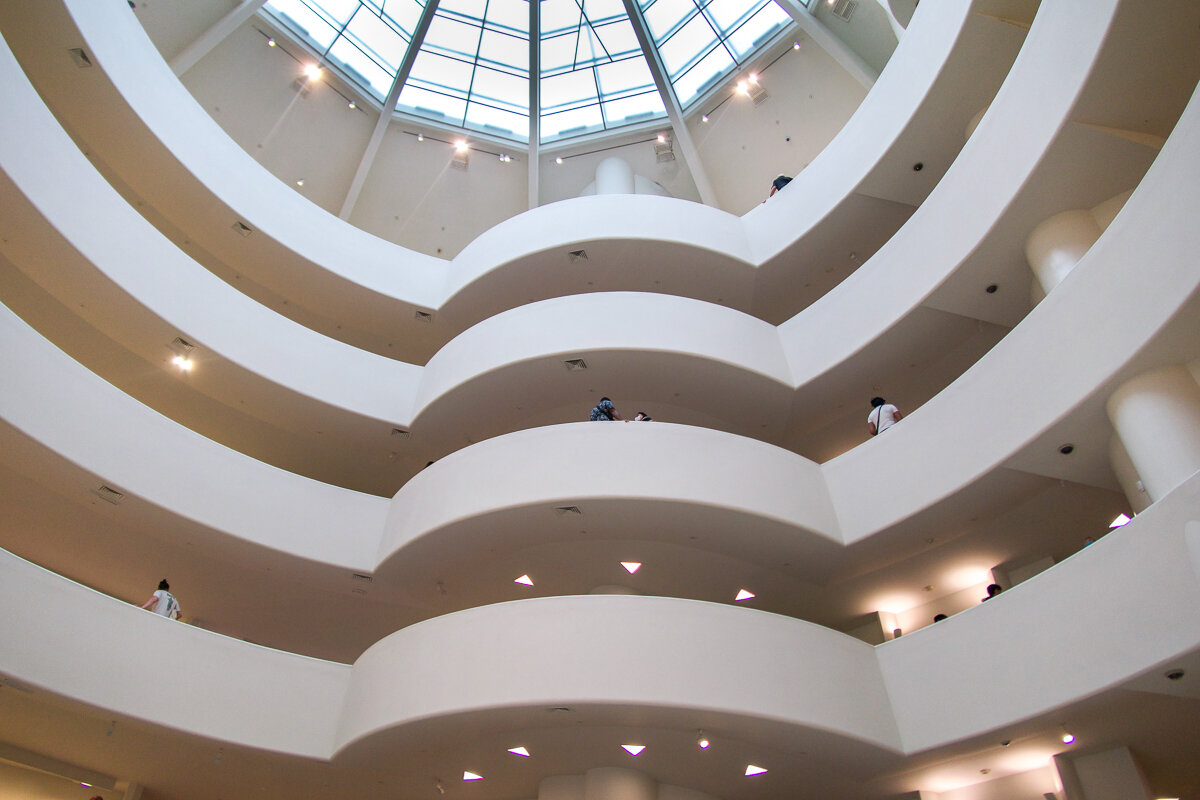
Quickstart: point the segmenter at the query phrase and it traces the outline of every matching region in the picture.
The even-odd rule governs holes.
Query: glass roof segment
[[[771,0],[637,0],[680,104],[683,109],[745,61],[774,35],[790,22],[790,16]]]
[[[385,98],[408,49],[415,28],[424,7],[425,0],[288,0],[271,0],[264,6],[268,12],[317,51],[323,61],[338,68],[380,101]]]
[[[399,97],[397,111],[515,141],[529,141],[530,0],[441,0],[433,13]],[[538,0],[540,25],[538,88],[541,141],[552,141],[666,117],[666,108],[622,0]],[[745,61],[791,20],[772,0],[636,0],[681,107],[686,107]],[[263,11],[302,39],[326,63],[335,67],[380,101],[386,98],[407,55],[429,0],[268,0]]]
[[[545,142],[636,123],[666,115],[665,107],[621,0],[541,0],[540,19],[540,70],[539,83],[541,139]]]
[[[398,109],[415,115],[513,140],[527,141],[529,129],[529,0],[441,0],[399,98]]]

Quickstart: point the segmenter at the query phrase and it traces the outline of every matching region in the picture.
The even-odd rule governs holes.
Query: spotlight
[[[468,149],[468,143],[464,140],[458,140],[455,144],[455,150],[460,153],[465,153]]]
[[[562,157],[557,157],[554,162],[558,165],[563,165],[564,161]]]
[[[1065,744],[1071,744],[1075,742],[1075,736],[1071,733],[1063,725],[1061,736],[1061,741]]]
[[[702,731],[700,731],[697,741],[697,744],[700,749],[708,749],[710,745],[710,741],[706,738]]]
[[[423,142],[424,138],[423,134],[418,134],[417,137],[417,141],[419,142]]]
[[[310,80],[316,80],[320,78],[322,71],[320,67],[316,64],[309,64],[304,67],[304,75]]]
[[[276,46],[276,42],[273,38],[269,38],[267,41],[267,45],[270,47],[274,47]]]
[[[743,80],[739,80],[735,86],[735,91],[740,94],[747,95],[749,94],[749,87],[747,81]]]
[[[801,45],[799,41],[795,42],[794,41],[793,48],[795,50],[799,50],[801,49]]]
[[[355,101],[351,100],[348,104],[348,108],[351,109],[355,109],[356,105]]]
[[[709,121],[709,117],[707,114],[702,116],[702,122],[708,123],[707,122]]]

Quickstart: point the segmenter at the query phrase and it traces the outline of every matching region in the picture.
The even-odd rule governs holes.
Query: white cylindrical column
[[[1025,249],[1027,260],[1036,276],[1042,289],[1047,294],[1061,282],[1106,229],[1132,193],[1127,191],[1109,199],[1089,210],[1071,210],[1052,216],[1036,227],[1027,239]]]
[[[1113,435],[1110,440],[1109,447],[1109,453],[1110,463],[1118,482],[1130,503],[1131,509],[1135,514],[1140,512],[1150,505],[1150,500],[1143,486],[1131,459],[1119,436]]]
[[[1200,468],[1200,387],[1183,365],[1170,365],[1141,374],[1121,385],[1107,400],[1107,412],[1151,501],[1158,500]]]
[[[584,800],[656,800],[657,784],[652,778],[640,772],[624,768],[610,767],[598,767],[588,771],[585,776],[585,787]]]
[[[1027,259],[1044,291],[1048,294],[1062,281],[1099,237],[1102,231],[1091,212],[1086,210],[1072,210],[1055,215],[1038,225],[1028,237],[1025,248]]]
[[[613,156],[604,159],[597,165],[595,185],[597,194],[635,194],[635,180],[632,168],[623,158]]]

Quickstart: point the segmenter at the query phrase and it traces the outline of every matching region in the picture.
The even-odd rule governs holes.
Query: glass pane
[[[400,95],[399,104],[404,110],[417,115],[461,125],[464,117],[466,101],[410,85],[405,86]]]
[[[321,0],[320,4],[312,4],[322,9],[332,22],[343,27],[360,7],[359,0]]]
[[[491,0],[487,12],[487,20],[489,25],[517,31],[525,35],[527,40],[530,12],[528,0]]]
[[[575,28],[579,25],[581,18],[581,10],[574,0],[542,0],[540,11],[540,26],[543,38],[549,33]]]
[[[743,60],[765,42],[764,37],[768,38],[788,23],[790,19],[785,13],[772,3],[768,3],[748,21],[730,35],[728,42],[738,60]]]
[[[674,79],[699,57],[708,51],[717,40],[716,34],[702,15],[696,15],[665,42],[659,43],[659,50],[668,74]]]
[[[529,123],[527,115],[496,109],[483,104],[473,102],[468,104],[466,119],[467,125],[476,129],[481,129],[493,135],[505,136],[520,141],[526,141],[529,136]]]
[[[528,111],[529,89],[528,78],[518,77],[481,67],[477,67],[471,91],[473,100],[482,100],[494,105],[516,112],[524,113]]]
[[[648,7],[643,3],[643,14],[652,36],[657,43],[665,39],[688,15],[697,13],[696,5],[690,0],[656,0]]]
[[[599,60],[608,60],[609,55],[590,26],[580,26],[575,57],[575,65],[591,64]]]
[[[392,28],[372,13],[365,9],[353,17],[345,33],[357,42],[364,51],[373,56],[380,66],[390,72],[394,76],[407,50],[407,42]]]
[[[607,126],[612,127],[665,116],[666,112],[661,96],[656,91],[653,91],[603,103],[604,114]]]
[[[455,20],[436,14],[431,23],[421,50],[428,49],[457,54],[473,60],[477,51],[481,32],[480,28]]]
[[[522,39],[515,36],[499,33],[489,30],[484,30],[482,36],[479,56],[481,61],[496,65],[509,67],[511,71],[515,71],[524,76],[528,74],[529,43],[527,39]]]
[[[610,23],[596,29],[601,41],[609,55],[614,58],[640,51],[640,47],[632,25],[627,17],[618,21]]]
[[[442,0],[437,8],[438,14],[458,15],[482,21],[488,5],[487,0]]]
[[[708,89],[713,81],[726,73],[736,65],[732,57],[724,47],[717,47],[694,67],[674,82],[675,93],[680,104],[684,107],[700,93]]]
[[[409,84],[425,85],[430,88],[443,88],[458,96],[465,98],[470,86],[474,65],[421,50],[416,58],[409,79]]]
[[[603,129],[603,122],[599,106],[592,105],[584,108],[543,116],[541,122],[543,140],[558,138],[564,135],[577,135],[591,131]]]
[[[741,22],[744,18],[748,17],[754,6],[744,0],[711,0],[704,8],[704,13],[710,20],[719,33],[726,35]]]
[[[373,95],[380,99],[384,98],[390,90],[395,75],[395,71],[386,71],[344,37],[340,37],[330,50],[328,56],[330,60],[341,62],[342,67],[351,78],[356,78],[356,82],[366,84],[365,88],[369,89]]]
[[[543,38],[541,44],[541,70],[544,75],[572,68],[575,49],[575,34],[573,30],[570,35],[562,35],[549,39]]]
[[[384,15],[394,23],[403,33],[406,39],[411,40],[412,36],[423,10],[423,4],[409,0],[389,0],[384,5]]]
[[[557,110],[596,102],[598,99],[596,86],[591,70],[582,70],[541,79],[541,106],[545,112],[552,113]]]
[[[627,59],[622,61],[600,66],[596,69],[597,79],[602,94],[607,100],[622,93],[627,94],[654,88],[653,78],[644,59]]]
[[[615,18],[627,18],[623,3],[619,0],[584,0],[583,7],[584,13],[593,24],[605,20]]]
[[[286,18],[285,22],[290,21],[289,27],[310,40],[323,52],[334,41],[339,31],[332,27],[326,19],[313,11],[306,5],[298,0],[275,0],[267,6],[272,10]]]

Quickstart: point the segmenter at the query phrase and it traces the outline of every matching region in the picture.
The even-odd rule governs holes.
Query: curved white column
[[[611,156],[600,161],[596,168],[595,189],[596,194],[635,194],[634,175],[632,168],[623,158]]]
[[[1151,500],[1119,435],[1114,432],[1109,442],[1109,461],[1118,482],[1130,505],[1131,509],[1135,514],[1140,512],[1150,505]]]
[[[1026,257],[1043,291],[1046,295],[1062,282],[1087,251],[1099,238],[1128,198],[1132,192],[1124,192],[1089,210],[1073,210],[1059,213],[1042,222],[1030,233],[1025,246]]]
[[[1170,365],[1141,374],[1124,383],[1113,392],[1107,403],[1108,414],[1151,501],[1159,499],[1200,468],[1200,387],[1187,368],[1181,365]]]

